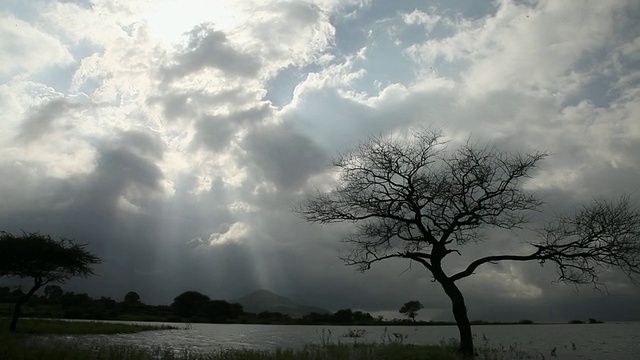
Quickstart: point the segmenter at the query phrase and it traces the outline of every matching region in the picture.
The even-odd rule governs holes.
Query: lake
[[[457,327],[453,326],[423,326],[419,327],[403,326],[327,326],[279,325],[202,324],[170,324],[181,328],[176,330],[154,331],[123,335],[100,335],[64,336],[69,339],[81,339],[84,343],[96,341],[106,343],[145,346],[167,346],[177,350],[187,349],[200,352],[209,352],[232,348],[263,349],[290,348],[299,348],[307,344],[321,344],[325,342],[339,343],[368,342],[381,342],[385,334],[393,338],[393,333],[406,335],[405,343],[420,344],[438,344],[440,341],[458,337]],[[525,351],[535,359],[554,358],[552,354],[553,348],[558,359],[602,359],[635,360],[640,359],[640,322],[627,322],[625,323],[581,324],[492,325],[473,326],[476,347],[486,343],[491,347],[508,349],[512,346],[518,350]],[[350,330],[366,330],[366,336],[356,339],[343,337]]]

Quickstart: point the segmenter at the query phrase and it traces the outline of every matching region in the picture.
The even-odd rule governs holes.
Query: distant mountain
[[[233,303],[241,303],[245,312],[259,313],[264,311],[273,312],[277,312],[288,315],[295,318],[299,318],[313,312],[324,314],[325,313],[330,313],[327,310],[312,306],[302,305],[288,298],[276,294],[267,290],[257,290],[241,298],[229,301]]]

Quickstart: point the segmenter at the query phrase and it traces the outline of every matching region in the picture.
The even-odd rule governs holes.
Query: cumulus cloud
[[[224,244],[228,242],[238,242],[243,240],[243,238],[249,233],[248,225],[241,222],[237,222],[230,225],[228,224],[223,224],[220,232],[216,232],[210,235],[207,243],[214,246],[219,245]]]
[[[247,126],[254,126],[262,120],[268,115],[270,110],[265,104],[245,110],[235,111],[227,114],[213,115],[206,115],[199,119],[196,125],[197,129],[197,134],[195,140],[197,143],[202,144],[212,150],[219,150],[227,146],[237,132],[244,129]]]
[[[4,39],[0,47],[0,56],[3,60],[3,65],[0,72],[3,76],[13,75],[17,72],[25,72],[32,74],[43,68],[68,64],[74,61],[74,58],[65,45],[56,36],[39,29],[39,27],[13,16],[4,14],[0,18],[0,36]]]
[[[17,137],[18,140],[28,142],[35,141],[54,130],[54,121],[68,114],[73,110],[82,107],[82,104],[75,103],[63,98],[57,98],[35,108],[28,110],[29,114],[23,121],[20,127]]]
[[[297,190],[313,175],[323,172],[328,161],[326,153],[312,140],[288,127],[280,126],[262,127],[250,133],[243,141],[243,149],[247,150],[248,159],[263,171],[266,177],[275,183],[278,189],[287,190]]]
[[[254,76],[260,67],[259,62],[249,54],[244,53],[234,48],[229,42],[225,33],[220,31],[216,31],[210,24],[201,24],[189,32],[186,47],[179,52],[174,61],[164,70],[165,81],[170,81],[175,78],[183,77],[206,68],[214,68],[223,71],[226,75],[246,77]]]

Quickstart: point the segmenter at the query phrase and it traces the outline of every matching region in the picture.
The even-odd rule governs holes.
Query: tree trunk
[[[452,304],[452,310],[460,335],[460,346],[459,350],[462,355],[466,357],[474,357],[474,351],[473,340],[471,326],[467,313],[464,297],[453,281],[446,281],[441,284],[445,292],[451,300]]]
[[[14,333],[16,330],[17,324],[20,314],[20,309],[43,284],[41,281],[36,280],[33,287],[29,291],[29,292],[19,299],[14,307],[14,310],[12,320],[10,324],[9,331]]]

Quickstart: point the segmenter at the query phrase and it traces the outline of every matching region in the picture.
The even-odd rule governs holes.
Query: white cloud
[[[408,25],[412,25],[417,24],[425,26],[428,31],[432,30],[435,25],[440,21],[442,17],[436,14],[431,14],[416,9],[410,13],[402,14],[403,21]]]
[[[217,245],[221,245],[230,242],[239,242],[245,239],[250,230],[250,227],[247,223],[237,222],[230,225],[224,226],[223,230],[219,232],[212,233],[208,239],[208,243],[213,246]]]
[[[58,65],[71,64],[74,60],[73,56],[62,42],[56,36],[42,30],[30,23],[24,21],[13,16],[2,14],[0,17],[0,36],[3,40],[0,44],[0,56],[3,60],[3,65],[0,69],[0,74],[6,76],[12,76],[20,74],[22,76],[29,76],[43,69]]]

